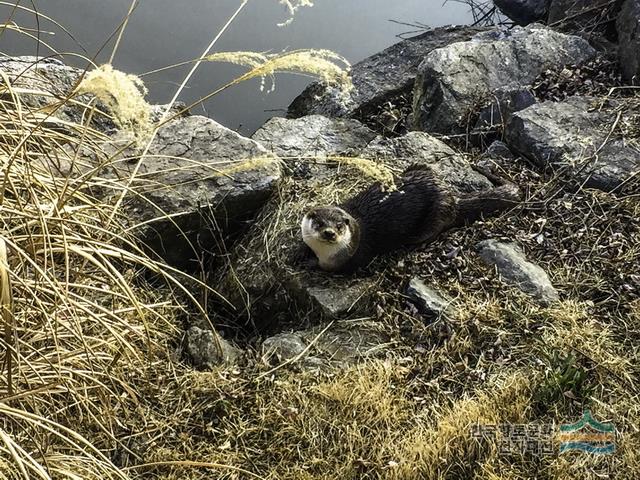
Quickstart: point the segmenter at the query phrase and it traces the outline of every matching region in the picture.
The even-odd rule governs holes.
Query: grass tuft
[[[88,72],[77,87],[77,93],[91,93],[109,107],[118,126],[133,133],[141,146],[148,139],[152,131],[152,125],[150,119],[150,107],[144,98],[148,91],[141,79],[133,75],[116,70],[109,64],[104,64]]]

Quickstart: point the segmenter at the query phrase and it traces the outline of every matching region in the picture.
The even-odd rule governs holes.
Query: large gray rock
[[[640,169],[640,149],[633,142],[621,137],[619,133],[608,135],[617,118],[619,107],[625,105],[610,101],[605,106],[601,100],[587,97],[571,97],[562,102],[546,102],[532,106],[513,115],[506,129],[506,141],[510,148],[528,158],[542,168],[548,166],[566,171],[568,178],[580,185],[609,191],[615,189]],[[638,119],[637,113],[623,110],[620,124],[633,123]]]
[[[330,156],[356,156],[379,161],[398,171],[405,169],[413,164],[423,164],[430,165],[443,182],[449,185],[457,192],[470,192],[490,188],[491,184],[486,178],[471,168],[469,162],[443,142],[424,132],[412,132],[400,137],[387,138],[378,135],[356,120],[328,118],[320,115],[311,115],[296,119],[272,118],[251,137],[283,159],[286,164],[292,166],[295,175],[307,178],[326,175],[328,170],[335,170],[323,163],[314,161]]]
[[[277,117],[272,118],[256,131],[252,137],[256,141],[275,154],[284,159],[295,157],[315,157],[340,156],[358,154],[377,134],[356,120],[346,119],[333,119],[320,115],[311,115],[296,119],[288,119]]]
[[[394,103],[403,95],[410,96],[418,66],[426,54],[435,49],[456,42],[467,40],[481,30],[477,28],[467,27],[440,27],[402,41],[354,65],[351,72],[354,88],[347,100],[335,90],[319,83],[313,83],[302,92],[291,104],[288,111],[288,116],[294,118],[312,114],[320,114],[332,117],[354,117],[363,118],[386,102]]]
[[[525,26],[538,21],[544,20],[547,15],[549,0],[494,0],[495,6],[499,8],[502,13],[521,26]]]
[[[566,64],[580,64],[592,58],[596,52],[586,41],[578,37],[565,35],[537,25],[526,27],[516,27],[511,30],[498,29],[476,35],[472,40],[453,44],[431,51],[419,67],[413,93],[413,129],[447,134],[464,132],[471,115],[479,104],[490,102],[492,93],[499,89],[518,89],[528,85],[547,69],[560,67]]]
[[[186,331],[184,343],[185,350],[197,368],[206,369],[210,369],[222,365],[232,365],[237,363],[242,355],[242,351],[235,347],[233,345],[210,330],[201,329],[196,326],[192,326]]]
[[[558,292],[552,284],[546,272],[539,266],[527,260],[525,254],[517,244],[510,242],[503,242],[492,239],[480,242],[476,245],[480,256],[487,265],[496,268],[500,276],[507,284],[514,285],[543,305],[547,305],[558,300]]]
[[[299,306],[308,312],[317,312],[316,317],[321,318],[335,319],[344,318],[350,315],[370,313],[368,309],[371,296],[375,291],[375,282],[367,278],[337,278],[318,271],[281,269],[272,270],[272,274],[286,291],[291,299]],[[264,279],[257,278],[245,283],[245,288],[251,289],[254,293],[264,289]]]
[[[26,110],[38,111],[43,115],[50,115],[44,122],[48,127],[69,128],[62,122],[69,122],[77,124],[88,117],[88,111],[82,103],[88,105],[93,96],[87,94],[73,95],[74,102],[65,101],[70,97],[85,74],[83,70],[66,65],[56,58],[40,58],[32,56],[6,57],[0,55],[0,70],[7,78],[11,87],[19,94],[22,108]],[[117,125],[106,116],[101,114],[107,108],[99,101],[93,114],[91,126],[102,132],[110,133],[115,132]],[[169,105],[150,105],[149,111],[151,123],[157,123]],[[186,105],[182,102],[175,102],[171,107],[168,116],[187,116]],[[0,76],[0,85],[5,84],[5,79]],[[6,99],[11,99],[9,94]]]
[[[420,164],[429,165],[441,181],[448,185],[457,193],[467,193],[492,188],[492,183],[471,167],[468,161],[443,142],[424,132],[410,132],[404,136],[391,138],[378,137],[369,144],[361,153],[363,157],[381,160],[391,166],[401,169],[405,169],[413,164]]]
[[[81,79],[84,72],[79,69],[68,66],[56,59],[50,57],[46,59],[30,56],[20,57],[0,57],[0,70],[7,78],[11,87],[19,94],[23,115],[28,111],[43,115],[38,121],[44,120],[44,124],[50,128],[69,129],[66,123],[79,124],[86,114],[84,107],[77,103],[64,102],[72,93]],[[105,116],[95,110],[91,126],[101,131],[107,131],[115,128],[115,124]],[[76,98],[79,102],[87,102],[91,97],[87,95],[83,95]],[[0,76],[0,85],[5,84],[5,79]],[[11,95],[7,93],[6,99],[11,102]],[[104,109],[104,105],[98,104],[99,108]]]
[[[304,290],[310,300],[318,304],[322,309],[325,314],[331,317],[338,317],[348,313],[367,293],[371,286],[366,282],[358,282],[346,288],[343,286],[336,288],[335,286],[327,287],[310,284]]]
[[[160,129],[140,167],[131,186],[132,192],[127,195],[125,205],[134,232],[155,252],[171,264],[181,268],[195,266],[192,262],[203,252],[212,250],[216,240],[229,234],[241,227],[243,222],[251,218],[270,197],[281,176],[279,161],[255,141],[248,139],[208,118],[200,116],[190,116],[171,121]],[[138,152],[129,148],[123,152],[123,161],[116,165],[116,174],[125,183],[136,166]],[[115,151],[126,144],[127,139],[115,139],[108,145]]]
[[[640,84],[640,0],[626,0],[623,5],[621,11],[618,16],[616,24],[618,33],[619,47],[618,53],[619,63],[624,79],[629,82],[635,84]]]

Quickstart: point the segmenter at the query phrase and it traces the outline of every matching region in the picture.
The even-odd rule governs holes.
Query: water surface
[[[213,51],[235,51],[240,50],[280,52],[286,49],[323,48],[335,51],[354,63],[399,41],[398,35],[416,28],[391,22],[421,23],[432,27],[449,24],[463,24],[472,21],[467,5],[453,1],[444,3],[440,0],[316,0],[314,7],[300,9],[292,23],[284,27],[276,26],[288,18],[287,11],[275,0],[251,0],[216,45]],[[240,4],[239,0],[141,0],[129,22],[114,60],[114,67],[127,72],[140,74],[198,57]],[[58,51],[81,53],[100,62],[108,61],[113,47],[113,40],[101,49],[125,16],[130,6],[130,0],[32,0],[38,11],[55,19],[73,34],[75,41],[53,24],[42,17],[38,18],[41,32],[41,39]],[[272,93],[260,92],[260,80],[253,80],[227,90],[202,104],[194,113],[203,113],[231,128],[248,135],[271,116],[282,114],[290,102],[310,80],[305,77],[283,74],[276,79],[276,89]],[[218,63],[208,63],[201,66],[179,99],[189,104],[203,97],[244,71],[241,67]],[[143,77],[152,103],[167,103],[190,68],[186,66]],[[10,55],[49,55],[51,50],[24,35],[6,31],[0,38],[0,52]],[[19,10],[12,19],[21,27],[37,27],[36,15]],[[13,9],[8,6],[0,6],[0,19],[7,19]],[[65,61],[84,67],[86,61],[66,56]],[[19,5],[32,9],[32,2],[24,0]]]

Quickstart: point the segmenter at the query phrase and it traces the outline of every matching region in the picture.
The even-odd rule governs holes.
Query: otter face
[[[356,221],[349,214],[340,208],[336,207],[323,207],[310,210],[304,217],[302,221],[301,226],[303,240],[314,252],[320,261],[321,266],[326,261],[340,253],[344,254],[350,250],[350,245],[352,238],[351,224]]]

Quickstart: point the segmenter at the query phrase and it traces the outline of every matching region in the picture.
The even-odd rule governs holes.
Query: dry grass
[[[95,111],[85,116],[87,124],[68,125],[67,133],[56,128],[57,101],[43,113],[30,107],[7,81],[2,86],[0,157],[3,163],[2,204],[2,244],[8,247],[1,264],[3,317],[1,408],[4,421],[0,433],[0,454],[6,478],[128,478],[112,461],[111,451],[121,447],[122,429],[140,405],[141,385],[153,378],[160,364],[171,371],[173,367],[171,344],[179,337],[180,313],[193,307],[168,288],[161,296],[139,282],[140,272],[149,269],[163,276],[168,284],[180,285],[175,278],[170,280],[166,267],[147,257],[127,232],[118,215],[106,226],[113,207],[93,196],[95,187],[106,188],[99,169],[77,178],[60,178],[53,174],[51,166],[61,161],[74,165],[80,148],[97,146],[103,138],[87,125]]]
[[[631,185],[625,195],[586,190],[564,194],[520,162],[502,172],[523,186],[530,200],[521,208],[501,217],[477,223],[474,227],[450,232],[430,246],[413,252],[402,252],[377,260],[367,273],[375,286],[367,308],[392,340],[385,353],[395,359],[395,370],[411,372],[398,384],[387,381],[400,396],[394,401],[411,414],[416,427],[407,430],[400,419],[394,422],[407,439],[399,450],[390,448],[399,441],[391,436],[378,437],[368,432],[371,449],[383,456],[363,456],[351,433],[325,429],[292,438],[323,436],[325,442],[347,445],[354,455],[339,462],[341,478],[531,478],[595,478],[608,472],[624,478],[634,478],[640,470],[636,449],[640,429],[638,357],[640,279],[634,269],[640,262],[640,205]],[[252,280],[272,276],[274,291],[282,291],[277,282],[298,236],[297,220],[308,207],[317,203],[337,203],[371,183],[348,164],[337,167],[320,159],[308,159],[302,163],[314,173],[311,180],[287,180],[246,241],[238,246],[235,279],[244,282],[242,292],[251,292]],[[574,422],[588,406],[599,419],[613,421],[619,430],[618,453],[610,458],[574,455],[539,457],[528,454],[504,456],[487,444],[478,449],[465,431],[473,421],[556,424]],[[521,242],[530,257],[545,267],[564,300],[547,308],[537,306],[515,288],[506,288],[478,260],[472,246],[482,239],[500,236]],[[399,295],[406,280],[417,274],[456,300],[452,317],[430,325]],[[300,328],[308,314],[317,317],[316,312],[300,311],[290,305],[291,327],[279,316],[280,328]],[[273,478],[307,478],[296,470],[282,472],[280,459],[267,461]],[[308,474],[308,478],[324,478],[328,459],[338,455],[325,445],[317,460],[325,469]],[[275,376],[283,385],[300,380],[286,369]],[[360,387],[349,383],[343,394],[350,398],[350,391],[366,398]],[[290,467],[300,461],[309,469],[309,460],[297,457],[283,462]],[[301,440],[296,452],[320,449]],[[351,418],[347,413],[333,413],[346,426]],[[377,391],[366,379],[350,381],[366,383],[365,391]],[[357,419],[361,429],[366,429],[371,420]],[[357,471],[343,465],[355,461],[361,465]],[[263,312],[254,313],[254,323],[265,319]],[[250,461],[261,462],[263,452],[259,451]]]
[[[79,84],[76,93],[90,93],[105,104],[113,114],[118,126],[133,133],[137,139],[138,144],[142,144],[147,141],[152,129],[150,118],[150,107],[144,99],[147,92],[146,88],[139,78],[113,69],[108,63],[88,72]]]
[[[598,478],[608,473],[617,478],[637,478],[640,467],[640,403],[639,399],[640,281],[635,267],[640,263],[640,204],[634,191],[625,197],[588,191],[561,196],[525,166],[515,164],[507,173],[527,189],[530,200],[525,209],[449,233],[427,248],[379,259],[373,267],[376,290],[370,300],[378,324],[393,340],[382,358],[340,370],[302,371],[295,365],[274,371],[249,351],[245,365],[198,373],[180,360],[177,350],[185,317],[206,316],[169,268],[145,255],[123,222],[119,205],[95,197],[95,187],[113,189],[114,198],[130,192],[100,176],[101,169],[86,170],[79,178],[59,178],[47,167],[62,160],[74,166],[87,161],[79,152],[94,150],[106,167],[117,158],[99,150],[105,137],[90,127],[91,117],[105,115],[79,99],[51,103],[48,109],[31,109],[22,101],[27,93],[2,82],[0,109],[2,180],[0,203],[3,210],[0,243],[0,299],[2,323],[0,393],[0,479],[144,479],[268,478],[272,479],[401,478]],[[284,265],[289,253],[282,248],[298,238],[297,219],[313,203],[336,203],[377,180],[389,182],[390,169],[362,159],[305,159],[304,166],[325,173],[313,182],[287,178],[249,238],[235,253],[245,260],[237,277],[265,275],[269,265]],[[565,455],[539,458],[528,454],[501,454],[493,441],[477,441],[469,435],[472,425],[504,423],[561,423],[574,421],[588,405],[599,420],[612,420],[620,432],[614,456]],[[531,257],[547,268],[563,296],[562,302],[549,308],[537,307],[514,289],[506,288],[478,262],[472,247],[480,239],[502,235],[520,241]],[[423,276],[456,299],[455,316],[429,325],[398,292],[411,275]],[[60,130],[56,112],[64,106],[82,109],[83,121]],[[260,57],[250,71],[254,77],[280,70]],[[255,159],[215,172],[227,175],[266,159]],[[163,281],[149,284],[144,271],[155,271]],[[304,312],[290,311],[297,322],[304,322]],[[564,380],[568,363],[575,376]],[[294,9],[310,2],[288,2]],[[124,102],[106,103],[116,111]],[[295,161],[284,161],[295,172]]]
[[[4,212],[0,245],[0,301],[3,321],[2,350],[0,453],[0,478],[131,478],[147,473],[148,468],[173,471],[161,449],[144,456],[134,450],[143,439],[163,438],[183,417],[170,412],[177,404],[160,402],[166,391],[180,391],[190,369],[177,361],[175,352],[185,315],[206,316],[197,303],[170,268],[145,255],[121,217],[120,202],[106,202],[104,198],[123,198],[130,189],[101,176],[104,170],[119,161],[118,155],[100,150],[105,137],[90,126],[96,117],[105,117],[135,134],[137,144],[150,144],[157,127],[150,124],[143,83],[106,65],[88,72],[68,98],[61,100],[44,91],[33,92],[14,87],[10,79],[3,77],[0,123],[3,133],[0,143],[3,177],[0,201]],[[275,56],[246,76],[272,75],[276,68],[293,70],[307,61],[306,69],[320,75],[344,75],[331,62],[319,63],[330,54],[319,52],[290,52],[285,62]],[[66,178],[53,173],[59,163],[83,174]],[[64,108],[77,109],[79,120],[76,124],[57,115]],[[144,271],[158,273],[162,288],[146,284]],[[198,469],[199,461],[179,460],[175,468]],[[76,94],[89,94],[102,101],[108,110],[102,112],[92,101]],[[236,473],[244,469],[219,463],[206,466]],[[228,175],[248,166],[241,163],[218,173]],[[88,151],[101,161],[97,167],[84,157]],[[27,99],[35,94],[45,101],[36,107]],[[292,13],[306,2],[291,4]],[[249,160],[251,166],[264,159]]]

